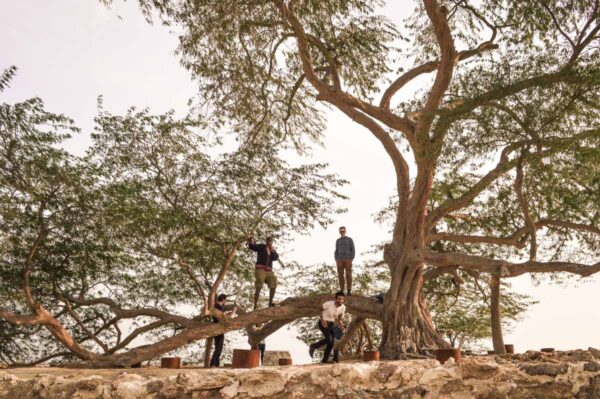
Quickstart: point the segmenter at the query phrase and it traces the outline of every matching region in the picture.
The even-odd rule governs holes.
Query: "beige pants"
[[[351,290],[352,282],[352,259],[341,259],[336,261],[340,290],[344,290],[345,285],[348,290]]]
[[[266,283],[269,289],[275,289],[277,286],[277,278],[273,271],[267,271],[263,269],[255,269],[255,289],[262,289],[266,281]]]

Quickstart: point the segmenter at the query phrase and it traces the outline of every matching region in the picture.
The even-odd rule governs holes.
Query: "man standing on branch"
[[[272,265],[273,261],[277,261],[279,257],[273,246],[273,237],[266,237],[266,244],[255,244],[252,236],[248,239],[247,244],[249,249],[257,253],[257,258],[255,268],[255,283],[254,306],[254,310],[256,310],[260,293],[266,281],[266,283],[269,289],[269,307],[273,307],[273,300],[277,285],[277,279],[272,269]]]
[[[210,367],[220,367],[220,358],[222,353],[224,342],[224,333],[214,337],[214,343],[215,347],[210,363]],[[217,298],[214,308],[218,310],[224,314],[222,315],[228,315],[233,313],[237,309],[234,307],[233,311],[224,312],[227,295],[223,294],[219,294]],[[218,323],[219,321],[217,317],[213,316],[213,322]]]
[[[334,255],[336,261],[340,290],[343,291],[346,282],[347,294],[351,296],[352,280],[352,262],[355,256],[355,249],[353,241],[351,238],[346,236],[346,228],[343,226],[338,229],[341,237],[336,240],[336,243]]]
[[[340,291],[335,294],[335,301],[327,301],[322,304],[320,319],[318,323],[318,328],[324,334],[324,339],[310,345],[309,348],[309,354],[312,358],[316,349],[326,344],[322,363],[328,363],[330,355],[334,345],[336,329],[336,323],[343,333],[345,329],[342,320],[346,308],[344,304],[345,298],[343,291]],[[333,360],[335,363],[339,362],[339,350],[335,350]]]

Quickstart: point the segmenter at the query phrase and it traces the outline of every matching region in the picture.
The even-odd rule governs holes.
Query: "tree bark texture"
[[[215,338],[211,337],[205,340],[205,347],[203,363],[203,367],[205,368],[209,368],[212,351],[212,350],[214,339]]]
[[[434,325],[422,292],[422,278],[421,269],[409,272],[391,288],[384,298],[383,327],[383,332],[380,350],[382,358],[389,359],[396,359],[401,358],[403,354],[415,354],[424,349],[446,348],[451,347],[437,331]],[[407,279],[411,279],[407,287],[402,287],[402,283]],[[406,300],[400,299],[407,296]]]
[[[490,280],[491,296],[491,322],[492,336],[494,352],[497,354],[505,354],[506,352],[504,344],[501,322],[500,303],[500,275],[492,275]]]

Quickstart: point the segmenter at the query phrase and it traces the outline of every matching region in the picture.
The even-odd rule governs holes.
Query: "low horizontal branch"
[[[440,267],[459,266],[464,269],[471,270],[475,270],[488,273],[501,275],[503,277],[515,277],[527,273],[542,273],[565,272],[579,275],[583,277],[587,277],[596,273],[600,272],[600,262],[590,265],[567,262],[546,262],[530,261],[519,263],[512,263],[507,261],[492,259],[480,256],[469,255],[457,253],[438,253],[427,250],[416,251],[415,260],[420,260],[432,266]]]
[[[448,241],[467,244],[476,244],[481,243],[506,246],[513,246],[520,249],[525,247],[526,237],[529,231],[525,226],[518,229],[509,236],[505,237],[474,235],[458,234],[447,232],[440,232],[427,235],[426,242],[430,243],[436,241]],[[558,227],[573,230],[581,231],[600,235],[600,228],[595,226],[553,219],[541,219],[533,224],[537,230],[546,227]]]
[[[193,342],[211,337],[231,331],[242,329],[254,324],[259,324],[281,320],[289,321],[305,317],[313,317],[320,314],[322,302],[335,299],[332,295],[315,295],[301,298],[290,298],[282,302],[279,306],[256,310],[234,318],[227,318],[218,323],[209,323],[193,328],[188,328],[173,336],[147,346],[136,348],[124,353],[115,354],[110,356],[101,356],[91,361],[87,361],[71,364],[74,367],[100,368],[105,367],[126,367],[140,362],[149,360]],[[371,298],[353,295],[346,298],[346,305],[348,313],[365,318],[382,320],[383,306]]]

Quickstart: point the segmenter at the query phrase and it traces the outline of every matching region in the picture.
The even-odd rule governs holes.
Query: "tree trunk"
[[[407,354],[417,354],[423,350],[439,348],[449,348],[450,346],[435,329],[422,290],[423,281],[422,272],[423,263],[419,261],[409,261],[407,256],[408,250],[394,251],[392,243],[385,248],[384,255],[392,273],[392,281],[389,290],[384,297],[383,332],[380,350],[382,358],[389,359],[398,359]],[[394,252],[403,254],[395,258]]]
[[[210,364],[210,361],[214,339],[215,338],[211,337],[205,340],[205,347],[203,365],[204,368],[209,368]]]
[[[505,354],[506,352],[504,344],[501,324],[500,303],[500,275],[492,275],[490,280],[491,296],[491,322],[492,336],[494,352],[497,354]]]

